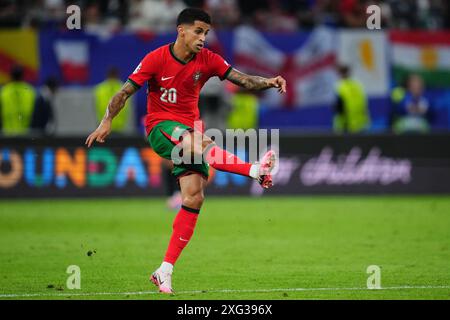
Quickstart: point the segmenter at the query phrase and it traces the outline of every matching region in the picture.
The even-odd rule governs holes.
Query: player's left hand
[[[285,93],[286,91],[286,81],[283,77],[279,76],[276,76],[278,77],[268,79],[268,82],[271,87],[273,87],[278,88],[278,92],[281,93]]]

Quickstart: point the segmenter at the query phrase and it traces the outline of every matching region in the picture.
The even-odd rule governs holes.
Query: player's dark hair
[[[182,24],[194,24],[196,20],[204,22],[208,24],[211,24],[211,18],[209,14],[203,10],[198,8],[187,8],[180,12],[180,13],[177,18],[177,26],[181,25]]]

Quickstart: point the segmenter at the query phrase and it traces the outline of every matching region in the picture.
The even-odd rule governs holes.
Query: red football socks
[[[182,206],[175,219],[173,223],[173,230],[172,234],[167,251],[165,256],[164,261],[174,265],[180,255],[182,251],[186,246],[191,238],[193,234],[198,217],[199,211],[198,209],[192,209],[185,206]]]
[[[206,150],[204,160],[209,164],[215,169],[245,176],[250,176],[250,169],[252,164],[244,162],[235,155],[227,151],[222,149],[215,145]]]

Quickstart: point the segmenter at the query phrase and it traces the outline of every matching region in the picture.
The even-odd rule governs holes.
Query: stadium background
[[[43,283],[64,283],[64,262],[85,258],[86,246],[103,248],[98,252],[130,247],[90,236],[90,232],[108,237],[105,225],[114,220],[113,232],[131,236],[138,224],[151,224],[168,232],[172,217],[164,207],[164,185],[161,161],[145,143],[142,121],[146,108],[146,96],[144,88],[134,96],[126,128],[109,139],[105,145],[87,149],[83,145],[86,137],[97,125],[93,87],[105,79],[108,69],[116,67],[123,82],[147,52],[176,39],[174,20],[184,6],[201,6],[212,14],[214,29],[208,40],[208,47],[224,56],[231,65],[247,73],[268,76],[280,74],[288,80],[288,94],[279,96],[270,90],[256,95],[257,111],[249,121],[262,129],[280,129],[280,150],[281,170],[275,178],[275,187],[264,198],[258,186],[247,179],[213,171],[207,193],[213,196],[205,210],[215,211],[204,224],[193,247],[202,240],[218,245],[216,260],[230,253],[227,241],[220,242],[214,237],[225,232],[217,224],[229,229],[231,236],[245,240],[237,255],[243,265],[250,265],[250,258],[258,263],[257,279],[277,266],[288,265],[287,276],[314,277],[293,285],[299,287],[362,287],[365,283],[364,254],[369,246],[389,273],[391,284],[399,286],[427,286],[431,289],[411,289],[412,295],[390,289],[390,295],[359,293],[337,294],[333,291],[309,295],[305,293],[236,293],[235,298],[448,298],[449,223],[450,161],[450,22],[448,1],[430,0],[417,1],[313,0],[283,1],[203,1],[111,0],[100,1],[0,1],[0,85],[8,84],[10,69],[17,64],[24,68],[24,79],[38,92],[50,76],[56,78],[60,86],[53,100],[54,122],[51,131],[38,132],[31,129],[21,135],[1,134],[0,142],[0,209],[2,222],[2,298],[14,298],[13,294],[35,294],[39,297],[53,297]],[[356,133],[336,133],[333,129],[333,106],[336,102],[337,65],[350,65],[353,76],[361,82],[368,97],[371,122],[367,131]],[[393,93],[404,84],[406,74],[415,72],[425,79],[425,96],[430,105],[429,131],[399,134],[392,127]],[[254,288],[253,282],[227,283],[224,277],[236,261],[226,257],[222,264],[231,266],[216,270],[196,253],[197,265],[187,253],[181,267],[197,275],[196,266],[204,267],[211,272],[210,288]],[[212,127],[226,128],[238,88],[225,83],[205,88],[204,95],[220,95],[225,101],[223,110],[209,115]],[[306,243],[312,244],[309,261],[280,259],[267,270],[261,266],[274,258],[257,250],[248,255],[258,244],[254,239],[268,233],[268,253],[285,245],[285,257]],[[45,269],[41,281],[32,281],[16,272],[29,273],[30,260],[17,254],[29,252],[47,259],[47,241],[54,243],[52,249],[61,260],[49,259],[56,267],[40,261],[37,266]],[[139,228],[128,241],[134,244],[140,241],[161,251],[165,246],[165,232]],[[105,289],[97,281],[101,275],[96,273],[87,291],[118,291],[149,290],[136,279],[128,279],[129,288],[112,285]],[[360,272],[358,279],[341,277],[316,262],[331,255],[342,262],[333,262],[345,272]],[[367,30],[366,7],[372,4],[381,6],[381,30]],[[71,3],[81,7],[81,30],[68,30],[66,9]],[[149,260],[148,252],[139,248],[140,258],[131,258],[129,262],[136,274],[145,274],[141,265]],[[261,288],[292,287],[293,283],[278,279],[275,284],[258,280]],[[224,220],[228,199],[242,207]],[[97,272],[108,269],[105,255],[95,257]],[[128,205],[135,209],[127,223],[122,216]],[[83,248],[73,257],[67,251],[76,243]],[[399,243],[385,251],[376,239],[383,236],[382,244],[389,247],[389,240]],[[322,197],[307,199],[306,195],[349,195],[353,197]],[[199,287],[186,277],[181,289]],[[205,298],[230,298],[228,294],[219,291]],[[98,229],[82,224],[90,217]],[[398,276],[405,270],[411,270],[411,278]],[[117,198],[111,207],[104,196]],[[230,221],[241,223],[242,229],[228,225]],[[150,253],[150,258],[160,259],[156,249]],[[344,247],[337,249],[329,244],[336,241]],[[333,275],[320,282],[322,273]],[[81,197],[75,201],[54,198]],[[129,270],[121,264],[116,273]],[[294,266],[307,265],[300,273]],[[371,233],[355,232],[370,227]],[[56,237],[51,231],[54,226],[59,230]],[[33,241],[38,249],[28,249]],[[82,270],[95,270],[92,264]],[[47,236],[41,235],[40,230],[48,230]],[[368,198],[363,195],[376,195],[380,198]],[[275,214],[264,212],[269,207]],[[236,199],[234,195],[250,197]]]

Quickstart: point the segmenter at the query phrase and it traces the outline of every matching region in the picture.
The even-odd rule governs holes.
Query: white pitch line
[[[393,287],[383,287],[380,289],[356,288],[358,287],[350,288],[284,288],[262,289],[222,289],[204,290],[182,291],[176,291],[175,294],[190,294],[213,293],[259,293],[282,292],[316,291],[369,291],[392,290],[419,289],[450,289],[450,286],[395,286]],[[15,298],[38,297],[55,297],[62,296],[60,297],[68,296],[72,297],[79,296],[94,296],[117,295],[145,295],[160,294],[156,291],[139,291],[135,292],[103,292],[81,293],[46,293],[24,294],[0,294],[0,298]]]

